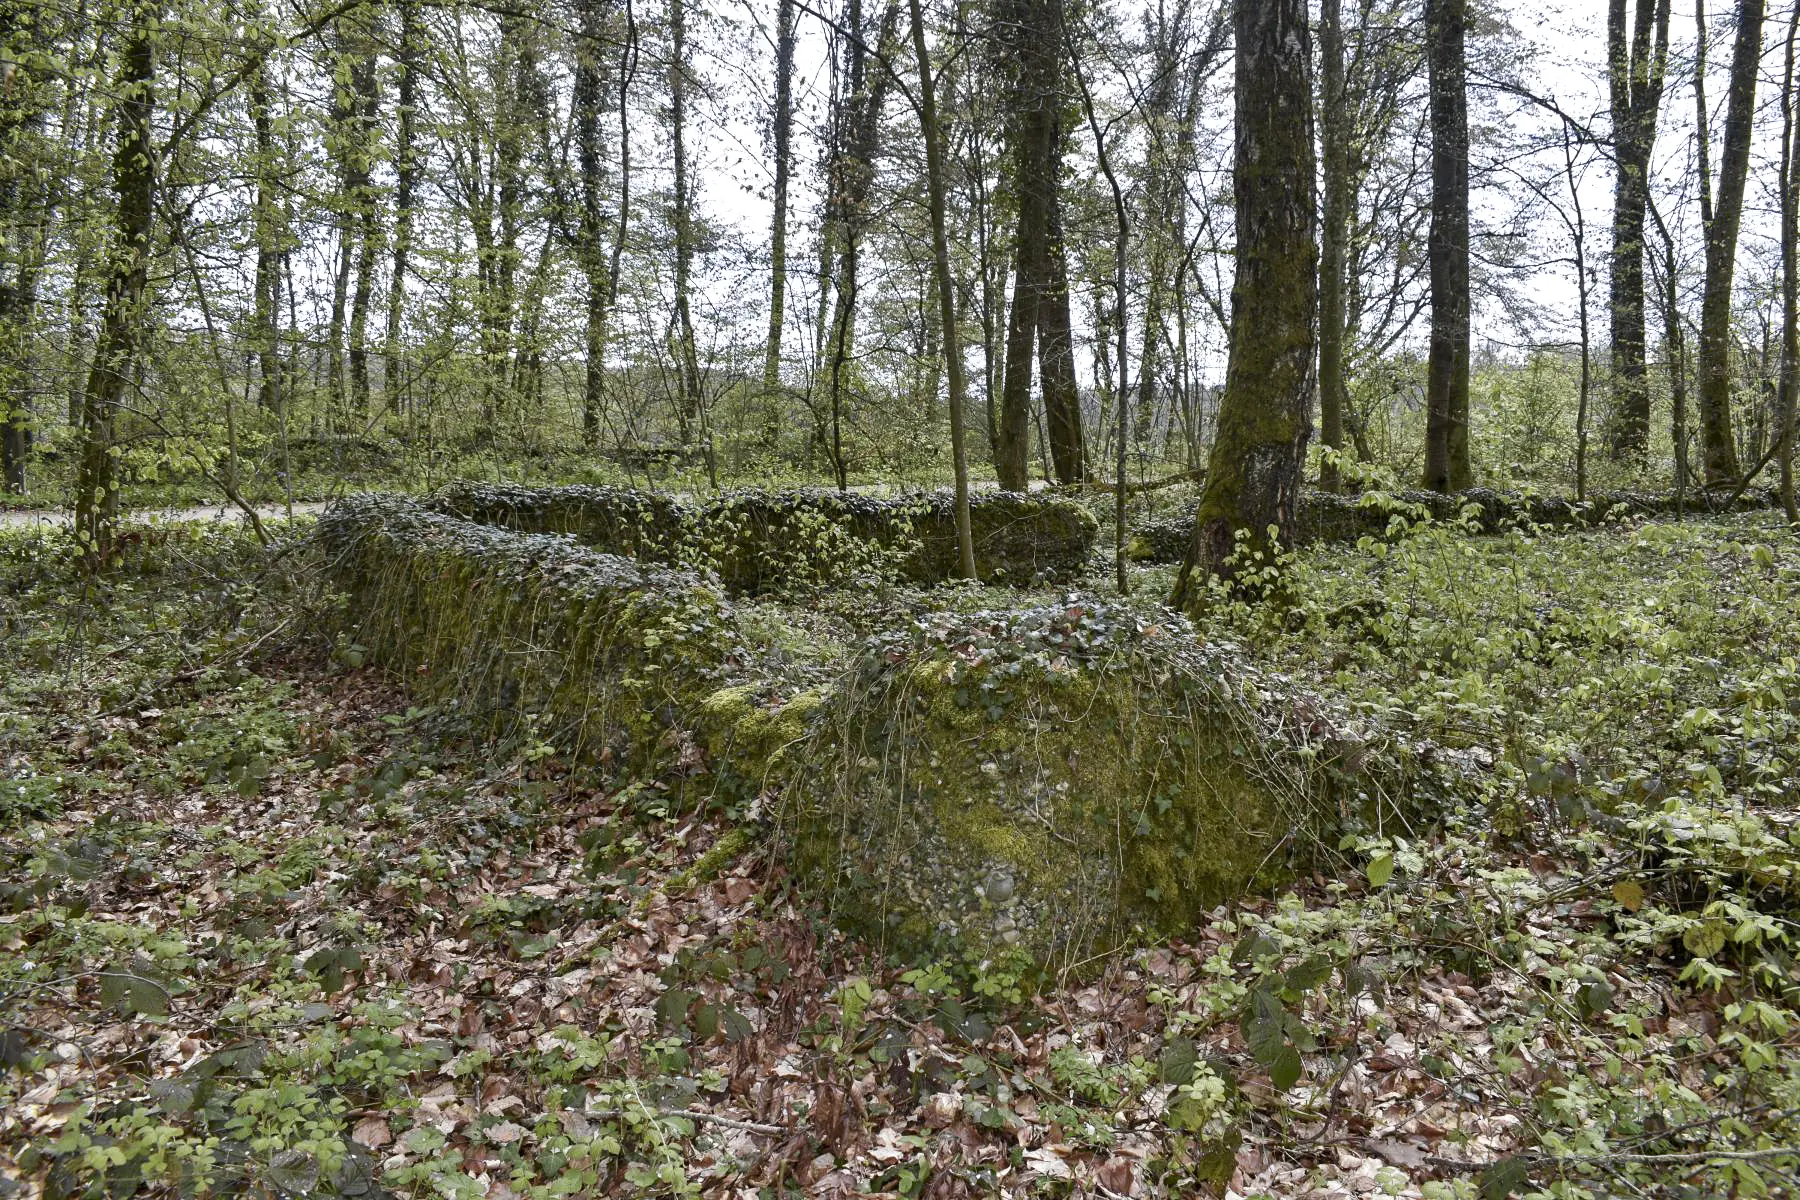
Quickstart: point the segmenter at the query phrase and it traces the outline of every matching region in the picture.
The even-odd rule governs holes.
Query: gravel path
[[[206,505],[181,508],[155,508],[130,510],[126,515],[132,519],[165,522],[221,522],[238,523],[244,520],[244,511],[232,505]],[[23,528],[35,526],[67,526],[73,518],[68,510],[0,510],[0,529]],[[316,515],[328,507],[329,501],[295,502],[292,509],[295,516]],[[279,504],[256,506],[257,515],[264,520],[283,518],[286,514],[286,506]]]

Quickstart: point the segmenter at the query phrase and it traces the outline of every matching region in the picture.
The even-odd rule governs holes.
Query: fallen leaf
[[[352,1132],[353,1140],[370,1149],[378,1149],[391,1143],[393,1138],[386,1120],[380,1117],[366,1117],[357,1123]]]

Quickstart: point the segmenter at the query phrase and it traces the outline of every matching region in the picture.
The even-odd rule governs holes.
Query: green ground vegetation
[[[264,550],[234,531],[146,530],[113,576],[84,584],[59,533],[14,531],[0,540],[0,619],[10,664],[0,687],[0,1188],[61,1195],[222,1194],[466,1196],[875,1194],[901,1197],[1357,1193],[1438,1197],[1787,1195],[1800,1164],[1795,793],[1800,787],[1800,541],[1766,514],[1474,538],[1440,523],[1391,542],[1313,548],[1284,563],[1279,586],[1217,595],[1195,639],[1238,646],[1256,668],[1419,741],[1469,782],[1431,823],[1359,829],[1268,894],[1222,901],[1182,928],[1069,975],[1044,974],[1002,950],[900,962],[837,930],[800,887],[758,789],[696,786],[691,764],[571,761],[550,730],[494,726],[443,700],[415,699],[336,635],[339,605],[298,537]],[[812,605],[746,604],[739,621],[758,641],[846,657],[873,609],[904,616],[918,599],[877,588]],[[1057,593],[965,591],[940,608],[1041,607]],[[1133,578],[1146,619],[1170,569],[1145,566]],[[785,744],[784,709],[736,727]]]

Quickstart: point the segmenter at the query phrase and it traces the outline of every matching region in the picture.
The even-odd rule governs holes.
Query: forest
[[[1457,1200],[1800,1197],[1800,519],[1794,476],[1800,357],[1800,2],[1789,0],[364,0],[360,0],[0,0],[0,1197],[1059,1199],[1386,1197]]]

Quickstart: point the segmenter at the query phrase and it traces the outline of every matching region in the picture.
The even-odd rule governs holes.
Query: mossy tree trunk
[[[1644,258],[1649,173],[1667,64],[1671,0],[1637,0],[1632,27],[1627,27],[1627,0],[1610,0],[1608,19],[1609,94],[1616,160],[1610,286],[1612,390],[1614,413],[1610,448],[1614,459],[1641,462],[1647,453],[1650,407],[1646,354]]]
[[[1469,444],[1470,303],[1468,141],[1465,47],[1466,0],[1426,0],[1425,11],[1432,152],[1432,211],[1428,247],[1430,282],[1430,341],[1427,374],[1427,419],[1424,487],[1439,492],[1465,491],[1473,482]]]
[[[607,257],[601,197],[602,177],[602,56],[605,36],[603,0],[579,0],[579,31],[572,95],[572,102],[580,175],[580,208],[576,231],[578,245],[576,257],[586,285],[582,419],[582,436],[585,447],[598,445],[603,398],[607,311]]]
[[[116,103],[117,142],[112,171],[117,202],[116,223],[101,328],[82,403],[81,446],[76,489],[75,532],[81,546],[84,566],[91,571],[101,570],[110,559],[117,512],[115,422],[135,369],[146,322],[146,293],[155,204],[155,150],[151,140],[155,108],[155,36],[162,17],[159,3],[139,1],[130,6]]]
[[[1085,441],[1073,350],[1072,324],[1060,201],[1053,199],[1049,216],[1048,276],[1038,300],[1039,357],[1049,450],[1058,484],[1077,484],[1086,478]]]
[[[1242,530],[1253,547],[1266,547],[1271,533],[1285,545],[1293,540],[1316,381],[1317,245],[1310,36],[1306,0],[1268,0],[1236,7],[1236,150],[1234,166],[1237,253],[1226,384],[1192,542],[1171,603],[1180,609],[1200,606],[1205,590],[1192,585],[1195,571],[1232,576],[1237,535]]]
[[[1732,426],[1731,403],[1731,301],[1737,245],[1748,172],[1755,115],[1755,94],[1762,42],[1765,0],[1740,0],[1716,200],[1703,203],[1706,262],[1698,354],[1700,427],[1705,481],[1708,487],[1735,483],[1740,471]],[[1696,71],[1696,94],[1700,111],[1704,113],[1704,53],[1700,54]],[[1704,30],[1704,4],[1696,4],[1697,18]]]
[[[1340,0],[1322,0],[1319,32],[1321,59],[1319,102],[1323,197],[1320,274],[1319,377],[1321,436],[1324,445],[1336,450],[1343,446],[1347,307],[1345,294],[1349,231],[1354,194],[1348,140],[1350,114],[1346,111],[1345,60]],[[1327,462],[1321,472],[1321,487],[1335,491],[1340,481],[1336,463]]]
[[[1013,0],[1002,9],[1002,49],[1011,72],[1010,166],[1017,217],[1014,247],[1014,283],[1009,317],[994,463],[1000,487],[1014,492],[1028,489],[1033,358],[1040,335],[1041,301],[1051,278],[1051,218],[1058,186],[1061,0]]]

